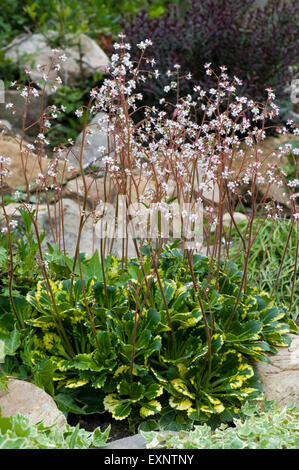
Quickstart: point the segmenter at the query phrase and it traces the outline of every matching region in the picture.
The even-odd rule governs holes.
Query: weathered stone
[[[48,211],[42,213],[38,219],[38,226],[40,233],[45,232],[45,238],[42,245],[46,250],[47,243],[53,244],[57,242],[61,250],[65,247],[66,251],[70,256],[74,256],[76,249],[80,220],[82,209],[82,204],[79,205],[77,201],[69,199],[64,199],[62,203],[63,211],[61,211],[61,204],[51,205],[50,208],[50,219],[49,216]],[[92,256],[96,248],[99,248],[99,240],[93,218],[91,215],[85,223],[80,238],[80,252],[85,252],[88,256]],[[59,219],[64,222],[59,224]]]
[[[22,164],[21,151],[22,147],[23,161],[26,162],[26,173],[29,183],[35,183],[39,173],[47,174],[49,168],[53,162],[53,160],[42,157],[40,158],[27,149],[25,142],[21,148],[17,139],[6,136],[0,136],[0,155],[6,158],[10,158],[11,162],[8,167],[11,172],[11,176],[6,179],[6,183],[10,187],[11,191],[15,191],[18,188],[26,189],[26,183]],[[64,162],[60,161],[57,166],[57,181],[72,179],[78,173],[78,169],[68,169]]]
[[[234,212],[233,214],[233,218],[236,224],[240,223],[241,222],[246,221],[248,220],[246,215],[242,213],[238,212]],[[223,216],[223,224],[227,226],[228,226],[232,223],[233,225],[232,219],[229,213],[225,213]]]
[[[0,119],[0,129],[1,135],[9,135],[11,133],[12,129],[12,125],[8,120],[4,119]]]
[[[101,201],[109,200],[110,203],[113,203],[116,197],[116,192],[114,187],[109,187],[109,178],[106,187],[106,195],[105,197],[104,184],[104,178],[94,178],[90,176],[86,175],[85,180],[87,188],[87,199],[92,208],[96,208],[97,204]],[[83,200],[85,192],[84,184],[82,176],[71,180],[67,182],[63,189],[63,197],[67,198]]]
[[[64,40],[67,46],[62,45],[58,47],[59,51],[58,56],[65,54],[68,60],[61,62],[61,68],[59,73],[64,85],[72,86],[84,78],[91,76],[95,73],[104,73],[109,63],[109,58],[93,39],[84,34],[75,35],[69,34],[64,36]],[[5,57],[10,59],[22,68],[31,68],[30,76],[31,80],[37,84],[43,77],[45,70],[47,71],[53,59],[53,50],[48,44],[47,38],[43,34],[26,34],[17,37],[5,48]],[[46,69],[35,70],[34,66],[30,66],[35,64],[45,65]],[[52,94],[54,91],[50,83],[46,86],[47,94]],[[47,37],[55,39],[55,32],[47,31]],[[56,72],[52,71],[48,75],[50,81],[56,77]]]
[[[75,255],[79,227],[82,210],[82,203],[71,199],[64,199],[62,204],[63,208],[62,214],[60,204],[50,206],[50,219],[46,206],[42,208],[38,218],[38,226],[40,233],[45,232],[45,236],[42,246],[46,249],[48,243],[53,244],[57,242],[61,250],[65,247],[67,253],[71,256]],[[94,220],[93,215],[90,215],[84,224],[80,239],[80,244],[79,251],[91,256],[97,248],[100,252],[101,230],[99,227],[99,222]],[[105,243],[105,254],[111,253],[115,256],[121,256],[122,253],[123,239],[118,237],[114,223],[122,220],[121,217],[116,217],[116,213],[106,215],[108,237]],[[128,244],[128,257],[136,256],[133,240],[129,237]],[[63,233],[62,230],[62,224],[55,224],[55,215],[58,222],[59,219],[63,220]],[[86,216],[90,212],[86,210]],[[53,238],[53,231],[55,235]]]
[[[103,163],[101,163],[102,157],[113,151],[112,144],[112,139],[107,136],[106,131],[109,123],[105,120],[106,114],[104,113],[97,113],[87,127],[83,145],[82,162],[84,168],[85,168],[92,164],[100,168],[104,167]],[[83,136],[83,130],[78,136],[72,151],[76,156],[69,152],[68,160],[74,165],[79,166],[78,162],[80,155]],[[100,152],[98,148],[104,148],[106,152]]]
[[[43,390],[31,383],[21,380],[10,377],[7,384],[9,391],[1,390],[0,397],[1,416],[6,417],[13,416],[19,413],[27,416],[31,424],[35,424],[40,421],[43,421],[44,425],[49,426],[55,424],[59,427],[64,427],[67,423],[65,416],[57,407],[52,397]]]
[[[7,90],[5,93],[5,103],[0,103],[0,120],[8,120],[11,126],[11,129],[14,135],[21,135],[22,119],[25,109],[26,103],[25,99],[21,96],[19,91],[15,90]],[[45,95],[42,102],[41,96],[34,97],[34,96],[30,94],[29,103],[26,110],[25,133],[26,136],[36,136],[39,131],[39,121],[41,114],[43,104],[43,111],[46,107],[47,103],[47,96]],[[12,103],[17,109],[15,113],[13,112],[12,108],[7,109],[5,105]]]
[[[299,405],[299,336],[291,334],[292,342],[289,347],[278,348],[278,354],[270,356],[270,363],[268,364],[257,362],[256,365],[258,374],[264,391],[265,397],[269,400],[274,400],[279,406],[286,406],[294,404]]]

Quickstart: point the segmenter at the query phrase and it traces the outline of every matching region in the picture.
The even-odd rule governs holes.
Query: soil
[[[101,414],[97,413],[89,415],[80,415],[69,413],[67,421],[71,426],[75,426],[79,423],[80,428],[93,432],[95,428],[99,427],[103,433],[110,424],[111,428],[109,435],[108,442],[109,442],[133,435],[133,434],[129,429],[129,425],[127,420],[117,421],[112,418],[110,413],[106,412]]]

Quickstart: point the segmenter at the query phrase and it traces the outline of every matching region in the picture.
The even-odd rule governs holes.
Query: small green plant
[[[9,417],[0,417],[0,449],[83,449],[93,447],[102,447],[106,445],[110,430],[110,426],[103,432],[97,427],[92,433],[79,428],[79,424],[75,427],[67,425],[62,429],[52,426],[45,426],[42,422],[35,424],[30,424],[28,417],[19,414]]]
[[[292,299],[292,306],[290,309],[291,316],[295,322],[299,316],[299,282],[298,275],[294,280],[294,277],[298,271],[298,267],[294,269],[295,265],[298,261],[296,256],[298,241],[298,223],[294,223],[294,228],[292,231],[292,220],[286,219],[280,219],[278,224],[273,225],[273,220],[267,219],[262,220],[255,219],[253,225],[253,230],[256,235],[249,258],[248,265],[248,281],[261,289],[272,293],[278,303],[280,303],[288,308]],[[236,258],[237,249],[236,245],[230,252],[231,259],[233,259],[241,270],[244,262],[244,254],[240,253]],[[238,230],[248,238],[247,233],[247,222],[242,222],[238,224]],[[233,227],[232,232],[232,241],[236,244],[239,239],[239,235],[237,230]]]
[[[10,222],[11,229],[10,234],[10,243],[8,240],[8,231],[0,232],[0,275],[1,273],[0,289],[1,295],[8,296],[9,270],[12,266],[9,250],[10,245],[12,248],[12,255],[14,259],[14,270],[13,285],[14,295],[27,293],[31,286],[36,285],[37,278],[40,278],[39,267],[36,263],[38,248],[38,243],[34,240],[31,217],[26,210],[20,208],[16,213],[16,220],[12,216]],[[41,242],[44,239],[42,235]]]
[[[246,403],[241,409],[240,418],[234,420],[234,427],[229,427],[226,425],[221,425],[219,429],[213,430],[206,424],[199,426],[195,426],[194,431],[174,433],[145,432],[141,431],[147,442],[145,446],[149,449],[258,449],[299,449],[299,407],[295,405],[280,409],[277,405],[272,402],[266,402],[264,411],[261,406],[256,406]]]

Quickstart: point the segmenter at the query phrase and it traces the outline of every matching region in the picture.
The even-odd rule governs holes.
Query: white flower
[[[28,91],[26,87],[22,90],[22,91],[20,95],[25,98],[28,97]]]
[[[27,144],[26,147],[31,150],[34,150],[35,148],[33,144]]]
[[[105,154],[107,151],[106,147],[105,146],[102,146],[98,147],[97,151],[101,154]]]
[[[111,171],[116,172],[120,169],[119,168],[117,165],[112,165],[110,169]]]
[[[18,224],[17,220],[11,219],[13,220],[10,220],[9,224],[12,229],[15,229],[18,225]]]
[[[31,93],[32,93],[34,97],[38,97],[39,95],[39,93],[37,89],[33,88],[32,87]]]

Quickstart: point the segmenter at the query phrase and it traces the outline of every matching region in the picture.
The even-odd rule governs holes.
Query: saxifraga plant
[[[216,262],[197,254],[192,255],[192,276],[185,261],[183,251],[166,246],[161,250],[158,268],[161,284],[154,278],[156,271],[148,278],[149,290],[142,281],[143,275],[137,259],[131,259],[124,273],[121,259],[110,258],[106,259],[106,293],[100,269],[90,278],[99,262],[97,252],[90,263],[82,261],[86,275],[83,289],[79,274],[73,286],[74,307],[69,300],[70,280],[51,282],[57,310],[65,331],[76,354],[70,356],[67,348],[60,337],[56,320],[52,315],[46,283],[39,281],[37,291],[27,294],[27,301],[33,308],[31,318],[26,321],[31,330],[25,341],[27,353],[20,354],[28,368],[51,361],[57,401],[64,407],[69,396],[87,412],[109,410],[115,419],[129,418],[133,426],[143,420],[149,427],[158,423],[167,429],[189,428],[192,422],[208,421],[216,424],[222,421],[231,421],[244,401],[258,397],[262,394],[250,360],[269,361],[266,352],[276,353],[276,347],[291,344],[287,332],[298,330],[284,310],[276,306],[268,293],[248,288],[247,294],[241,296],[233,321],[228,321],[239,292],[242,275],[234,266],[225,267],[225,262],[221,263],[220,272]],[[151,265],[153,254],[149,248],[144,250],[143,262],[146,272]],[[193,288],[194,280],[201,293],[201,301]],[[93,316],[92,322],[86,308],[86,301]]]
[[[54,393],[53,383],[57,383],[56,400],[65,411],[83,412],[74,399],[84,404],[86,412],[107,408],[118,420],[131,416],[132,422],[170,411],[162,426],[190,426],[190,422],[211,418],[230,419],[244,399],[256,397],[259,391],[253,368],[248,362],[248,357],[267,361],[265,352],[274,352],[274,346],[290,344],[285,334],[298,331],[285,310],[275,305],[269,294],[254,292],[248,281],[248,262],[255,238],[254,221],[268,217],[275,221],[280,210],[269,195],[269,188],[286,184],[280,165],[281,149],[277,155],[277,164],[269,164],[260,147],[267,130],[266,120],[275,118],[279,112],[272,89],[267,88],[265,105],[237,95],[237,88],[243,84],[239,78],[229,79],[224,65],[217,76],[208,62],[204,67],[206,76],[214,80],[215,86],[206,90],[196,85],[196,98],[180,96],[180,84],[183,78],[178,63],[169,74],[169,81],[158,107],[144,107],[143,119],[136,125],[132,116],[142,108],[142,94],[136,92],[138,86],[147,80],[144,64],[153,66],[152,76],[159,77],[154,62],[145,54],[152,41],[147,39],[138,44],[141,53],[137,66],[132,62],[125,36],[121,35],[111,59],[111,78],[106,79],[102,87],[91,91],[89,105],[76,111],[76,115],[84,120],[82,145],[79,150],[65,144],[56,150],[45,173],[40,161],[48,145],[47,130],[57,117],[57,109],[47,108],[40,119],[40,131],[35,143],[23,148],[25,129],[24,123],[20,143],[21,160],[26,182],[27,202],[19,201],[30,217],[37,246],[36,259],[43,281],[26,298],[33,309],[32,318],[23,319],[29,330],[21,332],[22,320],[18,321],[19,312],[13,305],[15,298],[11,288],[9,295],[20,333],[25,334],[20,358],[40,381],[44,367],[48,388]],[[60,161],[66,169],[70,152],[77,160],[83,183],[83,198],[78,204],[80,218],[74,259],[67,256],[63,227],[62,175],[56,170]],[[99,148],[99,159],[103,170],[104,201],[100,201],[96,211],[88,211],[89,184],[84,172],[83,151],[88,134],[98,129],[107,134],[107,148]],[[53,190],[55,215],[50,221],[55,248],[45,253],[37,220],[40,193]],[[85,223],[92,216],[96,223],[98,258],[88,262],[80,252],[80,239]],[[37,184],[37,201],[33,208],[29,203],[31,183],[25,160],[33,149],[41,171]],[[3,196],[1,202],[7,233],[7,257],[11,287],[14,276],[14,250],[9,219]],[[237,273],[230,258],[232,225],[238,231],[240,247],[235,256],[242,252],[245,261],[241,273]],[[252,202],[245,234],[240,231],[234,217],[235,208],[243,205],[248,198]],[[122,241],[119,260],[111,269],[108,255],[117,236],[114,232],[111,242],[108,229],[117,229]],[[298,219],[293,183],[289,181],[286,187],[289,198],[287,206],[292,230]],[[1,187],[9,183],[9,159],[1,156]],[[120,218],[115,226],[109,209],[113,190],[118,195],[116,212]],[[20,90],[27,103],[37,91],[30,82]],[[89,115],[100,111],[106,113],[93,128],[87,125]],[[165,251],[165,242],[177,239],[183,252]],[[60,71],[55,62],[66,60],[54,49],[51,69]],[[223,218],[224,210],[231,215],[230,231],[224,229]],[[136,261],[129,262],[128,249],[131,240],[136,251]],[[265,195],[259,199],[257,185],[267,182]],[[172,90],[177,96],[176,104],[167,102],[167,93]],[[34,337],[35,328],[41,328],[43,338]],[[290,121],[289,128],[296,136],[299,132]],[[200,124],[196,118],[199,108],[203,114]],[[176,219],[169,232],[167,221]],[[209,258],[202,258],[199,252],[204,249]],[[3,332],[3,338],[9,344],[10,339]],[[42,94],[49,76],[47,72]]]

